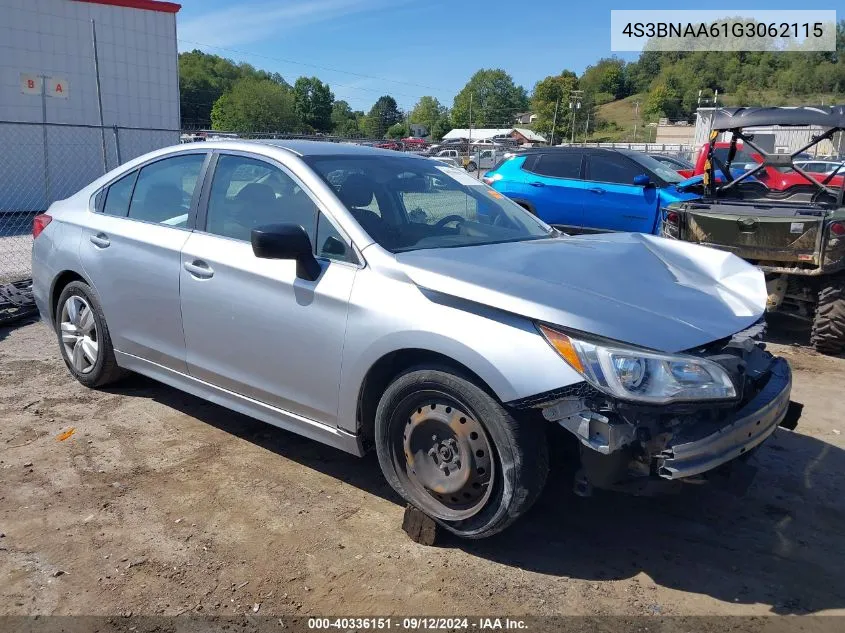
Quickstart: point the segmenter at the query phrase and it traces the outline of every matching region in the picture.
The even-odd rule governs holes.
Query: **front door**
[[[321,212],[302,184],[280,165],[246,154],[220,154],[216,160],[205,206],[200,211],[198,230],[192,234],[182,250],[181,299],[189,373],[198,379],[298,415],[330,425],[336,425],[341,360],[349,297],[357,268],[350,244]],[[315,282],[297,277],[295,261],[258,259],[253,253],[249,237],[253,227],[275,223],[302,224],[315,244],[324,244],[331,235],[330,246],[316,249],[323,271]]]
[[[601,152],[588,156],[586,176],[586,198],[583,217],[583,229],[590,231],[622,231],[652,233],[657,219],[658,195],[656,187],[652,186],[645,187],[633,184],[634,177],[645,173],[644,168],[621,154],[610,152]]]

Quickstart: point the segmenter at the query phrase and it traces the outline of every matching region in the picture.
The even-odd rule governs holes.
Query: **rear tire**
[[[811,342],[815,350],[823,354],[834,355],[842,354],[845,350],[845,277],[836,277],[829,280],[819,293],[816,311],[812,327]]]
[[[62,357],[70,372],[79,382],[90,388],[100,387],[116,381],[125,376],[127,372],[117,365],[109,332],[98,298],[88,285],[80,281],[71,281],[61,292],[55,311],[55,327]]]
[[[456,535],[472,539],[484,538],[504,529],[528,510],[541,493],[548,473],[548,452],[544,425],[536,420],[515,418],[495,399],[471,380],[444,367],[416,367],[397,377],[384,392],[375,415],[375,440],[380,466],[387,480],[397,493]]]

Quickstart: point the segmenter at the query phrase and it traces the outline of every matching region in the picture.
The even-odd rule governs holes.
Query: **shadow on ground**
[[[643,498],[600,492],[585,500],[571,494],[571,468],[558,463],[539,502],[529,513],[505,532],[483,541],[464,541],[447,534],[440,546],[458,549],[511,567],[551,575],[598,581],[627,579],[642,572],[666,588],[707,595],[726,602],[769,605],[774,613],[811,613],[845,606],[845,577],[840,566],[845,558],[845,504],[842,494],[845,471],[845,451],[820,440],[800,434],[800,421],[797,433],[780,429],[749,461],[759,469],[751,488],[741,497],[708,487],[687,486],[679,496]],[[394,503],[402,502],[383,480],[374,453],[361,459],[280,430],[141,377],[133,377],[109,391],[126,395],[150,398],[304,466],[336,478]],[[562,457],[570,452],[559,449],[560,436],[554,433],[555,453]]]

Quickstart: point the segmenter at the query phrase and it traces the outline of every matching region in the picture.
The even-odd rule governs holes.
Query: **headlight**
[[[596,388],[610,395],[625,400],[659,404],[674,402],[737,398],[736,389],[726,371],[717,363],[701,358],[679,354],[665,354],[631,348],[616,344],[606,344],[578,339],[543,325],[539,325],[539,330],[560,356]]]

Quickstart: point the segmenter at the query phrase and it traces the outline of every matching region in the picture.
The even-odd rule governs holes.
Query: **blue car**
[[[568,148],[549,147],[532,149],[509,157],[485,174],[484,181],[548,223],[568,232],[624,231],[660,234],[661,208],[672,202],[697,198],[697,194],[687,192],[678,187],[685,179],[670,168],[648,155],[632,150],[576,147]]]

